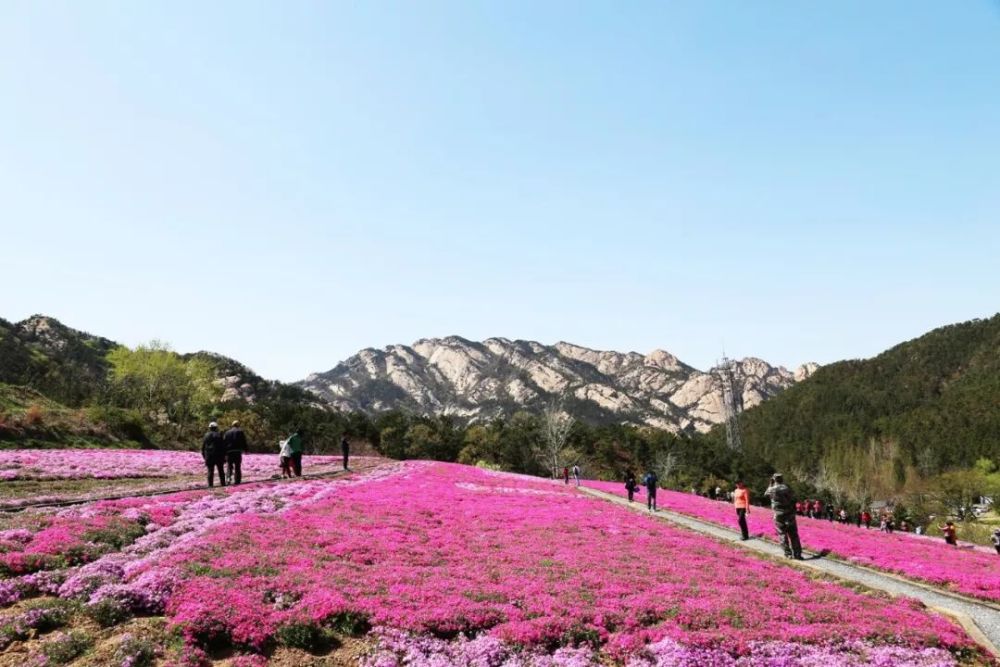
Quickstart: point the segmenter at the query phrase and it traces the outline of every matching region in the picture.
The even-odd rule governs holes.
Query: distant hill
[[[946,326],[896,346],[871,359],[844,361],[820,367],[810,378],[740,416],[746,448],[781,467],[815,467],[826,452],[835,447],[862,448],[872,439],[897,444],[902,462],[928,475],[952,466],[969,466],[981,457],[1000,460],[1000,316]],[[721,429],[712,435],[722,438]]]
[[[713,372],[701,372],[660,349],[647,355],[595,350],[563,342],[552,345],[493,337],[480,343],[453,336],[421,340],[411,345],[393,345],[380,350],[367,348],[326,372],[311,375],[300,384],[337,408],[375,413],[396,409],[427,415],[448,415],[471,421],[507,417],[520,410],[538,412],[555,400],[562,401],[566,410],[593,423],[627,423],[651,426],[674,432],[704,431],[723,420],[721,390]],[[751,407],[779,393],[814,372],[816,364],[805,365],[793,372],[752,357],[736,362],[735,373],[744,406]]]
[[[334,447],[348,417],[339,415],[302,388],[262,378],[240,362],[209,351],[177,355],[182,360],[199,359],[209,364],[221,393],[215,407],[186,432],[171,431],[161,415],[140,414],[133,410],[120,409],[108,393],[109,353],[120,345],[114,341],[71,328],[51,317],[35,315],[15,324],[0,318],[0,446],[102,445],[136,444],[190,447],[197,443],[208,419],[227,417],[251,420],[259,445],[270,449],[280,436],[293,428],[308,427],[314,432],[314,447]]]

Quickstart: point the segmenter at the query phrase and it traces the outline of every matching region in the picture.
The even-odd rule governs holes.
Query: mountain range
[[[595,350],[564,342],[548,345],[532,341],[492,338],[479,342],[451,336],[419,340],[411,345],[393,345],[380,349],[367,348],[326,372],[310,375],[299,384],[339,410],[375,413],[397,408],[421,414],[443,414],[476,421],[509,416],[520,409],[537,413],[556,402],[572,414],[596,423],[627,423],[647,425],[675,432],[704,432],[724,420],[721,383],[717,372],[696,370],[665,350],[655,350],[648,354]],[[791,371],[756,358],[746,358],[732,363],[734,380],[744,408],[751,408],[813,374],[818,365],[809,362]]]

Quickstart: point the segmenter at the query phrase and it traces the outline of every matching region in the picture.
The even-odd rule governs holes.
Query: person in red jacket
[[[741,540],[745,541],[749,539],[748,527],[746,517],[750,509],[750,498],[749,491],[745,486],[744,481],[737,481],[735,490],[733,496],[733,501],[736,511],[741,532]]]
[[[569,469],[568,467],[564,467],[563,473],[564,483],[568,485],[569,481]]]
[[[870,529],[872,517],[869,511],[866,510],[861,513],[861,519],[867,529]]]

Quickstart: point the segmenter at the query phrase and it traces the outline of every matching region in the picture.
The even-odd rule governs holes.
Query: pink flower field
[[[23,480],[45,480],[151,478],[160,479],[191,475],[204,476],[205,466],[199,453],[190,451],[108,449],[45,449],[39,450],[0,450],[0,481]],[[278,471],[278,458],[276,454],[246,454],[243,458],[243,477],[269,477]],[[335,466],[340,468],[342,460],[340,456],[315,455],[306,457],[305,462],[313,468],[325,470]],[[352,457],[360,463],[365,457]]]
[[[827,551],[833,556],[850,562],[945,587],[957,593],[1000,603],[1000,557],[993,551],[950,546],[939,540],[898,532],[892,534],[806,517],[798,517],[799,534],[804,547],[814,551]],[[730,503],[712,500],[692,494],[660,489],[657,494],[657,506],[738,530],[735,511]],[[748,516],[748,525],[752,533],[777,542],[771,510],[753,506]],[[624,484],[615,482],[586,481],[585,486],[626,497]],[[641,495],[641,502],[645,504],[645,495]]]
[[[469,665],[485,667],[562,665],[689,666],[839,665],[932,666],[985,663],[985,658],[958,626],[910,601],[859,593],[610,504],[546,480],[443,463],[389,463],[342,478],[182,492],[161,496],[89,503],[60,510],[35,510],[0,519],[1,607],[32,597],[57,596],[84,605],[116,608],[121,615],[163,615],[187,645],[187,664],[208,664],[207,655],[225,646],[235,650],[242,665],[264,665],[277,646],[314,646],[330,635],[359,636],[370,646],[363,660],[367,667]]]

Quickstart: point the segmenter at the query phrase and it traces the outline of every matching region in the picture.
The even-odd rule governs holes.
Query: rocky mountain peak
[[[375,412],[398,408],[425,414],[448,414],[470,419],[487,419],[511,414],[518,410],[540,410],[558,400],[578,415],[592,421],[644,424],[675,431],[704,431],[723,420],[721,392],[716,373],[696,370],[665,350],[655,350],[646,355],[633,352],[602,351],[563,341],[553,345],[496,337],[477,342],[457,336],[421,339],[410,345],[392,345],[382,349],[366,349],[324,373],[313,373],[299,384],[340,409]],[[798,381],[793,373],[754,357],[737,361],[734,371],[741,388],[744,407],[751,407]],[[803,377],[812,370],[802,370]]]

